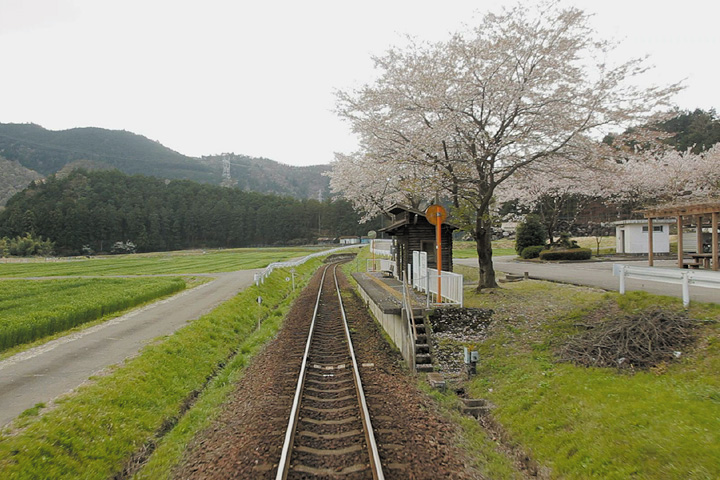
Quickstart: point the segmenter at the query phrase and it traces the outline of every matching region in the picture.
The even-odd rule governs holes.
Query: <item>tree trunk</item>
[[[485,288],[497,288],[498,286],[495,277],[495,273],[492,261],[492,222],[489,215],[478,215],[478,219],[476,223],[476,228],[475,237],[478,256],[479,272],[479,281],[477,289],[478,292]]]

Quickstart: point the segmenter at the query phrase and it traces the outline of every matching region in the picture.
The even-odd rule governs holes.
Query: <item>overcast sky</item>
[[[359,1],[183,0],[0,0],[0,123],[35,123],[52,130],[91,126],[131,131],[146,136],[186,155],[197,156],[229,152],[267,158],[293,165],[330,164],[336,152],[352,152],[357,146],[347,126],[333,113],[335,89],[348,89],[373,79],[371,56],[403,42],[405,33],[429,40],[441,40],[499,5],[516,3],[502,0],[365,0]],[[716,1],[616,0],[566,0],[594,14],[593,24],[604,38],[621,40],[623,59],[648,54],[655,69],[650,79],[660,85],[685,80],[686,90],[675,98],[681,109],[720,108],[720,82],[717,56],[720,49],[720,3]]]

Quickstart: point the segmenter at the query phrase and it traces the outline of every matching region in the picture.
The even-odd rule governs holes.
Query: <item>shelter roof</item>
[[[391,234],[391,235],[403,226],[417,223],[417,218],[421,217],[426,220],[425,213],[417,209],[399,204],[394,204],[385,211],[392,215],[394,219],[392,224],[386,227],[379,229],[379,231]],[[447,222],[442,224],[442,228],[447,228],[451,230],[456,230],[459,228]]]
[[[625,220],[618,220],[611,223],[617,226],[639,224],[643,225],[647,225],[648,221],[647,219],[629,219]],[[655,219],[654,222],[656,224],[674,224],[676,220],[670,219]]]
[[[646,218],[671,217],[690,215],[699,215],[716,213],[720,213],[720,201],[717,200],[713,201],[708,201],[700,203],[686,204],[671,204],[645,209],[642,212]]]

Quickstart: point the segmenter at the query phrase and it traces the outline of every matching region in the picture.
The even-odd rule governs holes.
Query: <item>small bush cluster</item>
[[[544,250],[538,253],[541,260],[587,260],[591,258],[592,254],[591,249],[585,248],[574,248],[572,249],[562,249]]]
[[[28,232],[25,236],[18,236],[14,238],[10,238],[6,237],[0,238],[0,256],[4,257],[13,256],[48,256],[52,254],[54,245],[50,240],[43,240],[42,237],[35,237]]]
[[[515,248],[519,255],[527,247],[531,246],[544,245],[547,238],[547,231],[536,215],[528,215],[525,220],[525,221],[519,224],[516,231],[516,243]]]
[[[541,251],[545,250],[545,246],[541,245],[537,245],[533,246],[529,246],[524,248],[520,253],[521,258],[525,259],[529,259],[538,258]]]

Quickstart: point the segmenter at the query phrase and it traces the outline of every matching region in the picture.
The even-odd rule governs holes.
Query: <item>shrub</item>
[[[533,246],[529,246],[524,248],[520,254],[521,258],[525,259],[529,259],[538,258],[540,252],[544,250],[546,246],[540,245]]]
[[[571,239],[571,234],[566,232],[561,233],[558,241],[558,245],[565,249],[571,249],[580,248],[576,241]]]
[[[539,253],[539,258],[542,260],[587,260],[591,258],[591,249],[585,248],[572,248],[574,249],[560,250],[544,250]]]
[[[516,252],[521,253],[524,248],[531,246],[544,245],[547,237],[547,232],[545,228],[541,223],[539,218],[534,215],[528,215],[525,220],[525,221],[519,224],[516,231]]]
[[[22,237],[18,236],[14,238],[4,238],[0,239],[0,256],[6,257],[9,256],[32,256],[36,255],[43,256],[47,256],[51,254],[54,246],[50,240],[43,240],[42,237],[35,237],[32,233],[27,233]]]

